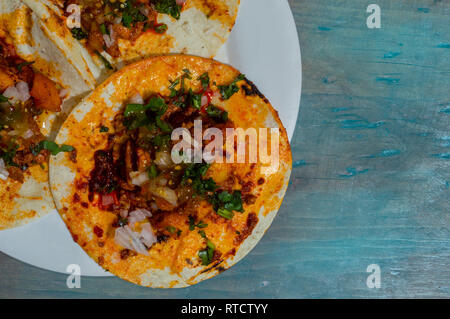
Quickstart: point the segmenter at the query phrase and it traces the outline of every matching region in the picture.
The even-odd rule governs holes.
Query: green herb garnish
[[[122,23],[125,27],[129,28],[139,22],[144,22],[148,20],[147,16],[146,16],[140,12],[139,8],[135,6],[135,1],[133,0],[127,0],[123,9],[122,14]]]
[[[2,103],[6,102],[10,103],[8,98],[1,94],[0,95],[0,103]]]
[[[170,97],[176,99],[172,102],[177,106],[183,108],[187,107],[188,105],[192,104],[192,100],[191,96],[192,90],[189,91],[190,94],[185,95],[185,80],[188,79],[192,79],[190,70],[186,69],[183,69],[184,74],[179,78],[173,81],[170,81],[171,85],[170,84],[169,89],[171,92]],[[180,86],[179,90],[175,89],[179,84]]]
[[[13,161],[16,154],[17,150],[19,147],[20,146],[14,143],[10,143],[8,147],[9,148],[0,148],[0,158],[2,158],[3,159],[6,166],[11,166],[18,167],[18,165]]]
[[[160,119],[160,117],[156,117],[155,120],[156,126],[162,130],[162,132],[168,133],[172,131],[173,130],[170,124]]]
[[[154,31],[159,34],[162,34],[166,32],[168,28],[169,27],[165,24],[160,24],[154,27]]]
[[[158,176],[158,171],[155,165],[156,164],[152,164],[147,170],[147,171],[149,178],[154,178]]]
[[[210,80],[208,72],[205,72],[205,73],[201,75],[198,79],[199,81],[200,79],[203,89],[207,89],[208,88],[210,84]]]
[[[111,64],[100,52],[96,51],[95,52],[96,54],[100,59],[104,65],[107,69],[112,70],[114,69]]]
[[[77,27],[73,28],[72,27],[71,32],[73,37],[78,40],[86,39],[88,38],[88,34],[80,28],[75,28]]]
[[[100,128],[100,132],[103,133],[109,132],[109,128],[105,126],[102,125]]]
[[[64,144],[60,146],[54,142],[45,140],[44,140],[39,143],[33,148],[32,149],[32,153],[35,155],[39,154],[42,150],[48,150],[54,156],[60,153],[61,152],[71,152],[75,150],[75,148],[69,145]]]
[[[194,179],[192,185],[197,194],[202,195],[203,195],[207,192],[212,192],[216,190],[217,186],[215,182],[212,178],[207,179],[203,179],[197,178],[198,179]]]
[[[30,61],[32,62],[23,62],[16,65],[16,69],[17,68],[19,72],[22,72],[22,68],[26,66],[30,65],[34,63],[34,61]]]
[[[207,245],[206,249],[198,251],[198,255],[202,262],[202,265],[207,266],[205,265],[209,265],[212,262],[214,254],[215,248],[216,248],[214,244],[208,239],[207,240]]]
[[[209,200],[217,214],[227,219],[231,219],[234,215],[234,211],[240,212],[244,212],[242,200],[242,196],[241,192],[236,190],[231,195],[229,192],[225,191],[220,192],[216,192],[213,196],[209,197]]]
[[[156,10],[160,13],[167,14],[178,20],[180,17],[182,6],[178,5],[175,0],[154,0],[153,2]]]
[[[191,88],[189,91],[189,102],[190,106],[191,106],[196,109],[200,109],[201,108],[201,104],[202,94],[198,94],[194,93],[193,92]]]
[[[221,109],[213,105],[211,105],[207,107],[206,111],[209,117],[213,118],[215,121],[220,122],[226,122],[228,119],[228,112]]]
[[[152,97],[146,105],[140,104],[128,104],[125,109],[124,114],[125,119],[123,124],[130,130],[136,129],[140,127],[147,126],[159,127],[163,132],[171,132],[172,130],[171,126],[159,118],[166,112],[167,106],[163,99],[159,97]]]
[[[159,149],[160,148],[164,146],[168,145],[171,139],[171,136],[167,134],[160,134],[151,139],[151,141],[150,141],[153,145]]]
[[[187,167],[184,173],[183,180],[184,183],[187,179],[191,179],[193,180],[199,178],[200,178],[205,175],[210,166],[210,164],[204,163],[192,163]]]
[[[104,35],[109,35],[109,30],[107,29],[105,24],[103,22],[101,25],[100,23],[99,29],[100,27],[100,32]]]
[[[196,226],[198,228],[205,228],[209,225],[201,221],[197,222],[199,223],[195,223],[195,219],[190,214],[188,218],[189,222],[189,230],[191,231],[195,230]]]
[[[222,99],[227,100],[232,96],[239,91],[239,86],[238,88],[237,82],[241,81],[241,80],[245,79],[245,75],[241,74],[240,75],[236,77],[236,78],[233,82],[228,85],[219,85],[218,87],[220,91],[222,98]]]

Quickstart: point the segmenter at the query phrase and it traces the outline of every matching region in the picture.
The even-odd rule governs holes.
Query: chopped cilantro
[[[245,79],[245,75],[241,74],[240,75],[236,77],[236,78],[233,82],[228,85],[219,85],[218,87],[220,91],[222,98],[222,99],[227,100],[231,98],[231,96],[232,96],[239,91],[239,86],[238,88],[237,82],[241,81],[241,80]]]
[[[233,218],[234,214],[235,213],[224,208],[219,208],[217,212],[218,215],[225,218],[226,219],[232,220],[231,219]]]
[[[154,178],[158,176],[158,171],[155,165],[156,164],[152,164],[147,170],[147,171],[149,178]]]
[[[16,156],[16,152],[19,147],[20,146],[14,143],[10,143],[8,147],[6,149],[1,147],[0,148],[0,159],[1,157],[4,161],[6,166],[13,166],[17,167],[18,166],[14,161],[14,157]]]
[[[215,248],[216,248],[214,244],[208,239],[207,240],[207,245],[206,249],[198,251],[198,255],[202,262],[202,265],[208,265],[212,262],[214,254]]]
[[[42,150],[46,150],[50,151],[51,154],[55,156],[61,152],[71,152],[75,150],[73,146],[62,144],[64,145],[58,146],[55,142],[44,140],[43,140],[34,147],[32,149],[32,153],[35,155],[39,154]]]
[[[175,99],[176,100],[172,102],[177,106],[183,108],[187,107],[188,105],[192,104],[192,100],[191,96],[193,93],[191,89],[186,96],[185,92],[185,80],[188,79],[192,79],[190,70],[186,69],[183,69],[184,74],[180,77],[173,81],[170,81],[171,85],[170,84],[169,89],[171,92],[170,97]],[[179,85],[180,85],[179,90],[175,89]],[[200,97],[200,101],[201,103],[201,99]]]
[[[73,28],[72,27],[71,32],[73,37],[78,40],[86,39],[88,38],[88,34],[80,28],[75,28],[77,27]]]
[[[160,134],[151,139],[151,143],[156,147],[159,149],[160,148],[164,146],[168,145],[171,139],[171,136],[167,134]]]
[[[206,163],[192,163],[194,164],[189,164],[189,165],[186,169],[183,177],[183,181],[187,180],[188,179],[193,179],[200,178],[205,175],[210,165]]]
[[[234,211],[240,212],[244,212],[242,200],[242,195],[240,191],[235,191],[231,194],[225,190],[221,192],[216,192],[213,196],[209,197],[209,200],[217,214],[227,219],[231,219],[234,215]]]
[[[205,163],[195,163],[193,164],[189,164],[185,171],[182,179],[182,183],[188,182],[189,180],[197,194],[203,195],[207,192],[216,190],[217,186],[215,182],[212,178],[206,179],[202,178],[206,173],[210,165]]]
[[[160,13],[167,14],[178,20],[180,17],[182,6],[178,5],[175,0],[154,0],[153,2],[156,10]]]
[[[0,103],[8,102],[9,104],[9,99],[3,95],[1,93],[0,96]]]
[[[228,119],[228,112],[221,109],[213,105],[211,105],[207,107],[206,111],[208,115],[208,116],[212,118],[218,122],[226,122]]]
[[[188,217],[189,223],[189,230],[191,231],[195,230],[196,226],[198,228],[205,228],[209,225],[200,220],[196,225],[195,221],[194,216],[193,218],[190,214]]]
[[[114,69],[111,64],[100,52],[96,51],[95,52],[96,54],[100,59],[103,63],[106,68],[110,70],[113,70]]]
[[[209,191],[214,191],[218,188],[215,182],[212,178],[206,179],[202,179],[198,178],[194,180],[193,181],[192,185],[197,194],[202,195]]]
[[[129,28],[139,22],[144,22],[148,20],[147,16],[146,16],[140,12],[139,8],[135,6],[135,0],[127,0],[124,6],[122,13],[122,23],[125,27]]]
[[[199,81],[200,79],[203,89],[207,89],[208,88],[210,84],[210,80],[208,72],[205,72],[205,73],[201,75],[198,79]]]
[[[159,34],[162,34],[166,32],[168,28],[169,27],[165,24],[159,24],[154,27],[154,31]]]
[[[173,130],[170,124],[162,120],[158,117],[156,117],[155,120],[156,125],[164,132],[167,133],[171,132]]]

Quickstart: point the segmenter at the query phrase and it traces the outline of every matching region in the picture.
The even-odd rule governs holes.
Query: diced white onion
[[[6,169],[6,167],[3,159],[0,159],[0,179],[5,180],[8,178],[9,174],[9,173]]]
[[[165,176],[161,176],[157,178],[156,181],[159,186],[166,186],[168,182],[167,178],[163,177]]]
[[[146,219],[146,217],[150,217],[153,215],[148,210],[144,209],[137,209],[129,213],[128,221],[130,226],[134,225],[136,222],[140,222]]]
[[[109,30],[109,34],[104,34],[103,37],[105,44],[107,48],[111,47],[115,42],[116,41],[114,31],[112,25],[109,25],[108,30]]]
[[[134,185],[140,186],[148,182],[149,180],[148,174],[145,172],[141,172],[135,171],[137,172],[130,172],[131,183]]]
[[[34,134],[34,132],[30,129],[29,129],[24,133],[23,137],[26,139],[27,139],[31,138]]]
[[[115,242],[119,245],[125,248],[135,251],[139,253],[147,256],[149,255],[146,247],[143,242],[150,243],[150,235],[153,234],[152,230],[149,235],[148,227],[140,233],[133,231],[127,224],[126,226],[117,228],[115,232]]]
[[[31,96],[29,91],[29,87],[27,83],[22,81],[21,81],[16,84],[16,87],[20,95],[19,99],[23,102],[27,101]]]
[[[20,81],[15,86],[11,86],[6,89],[3,93],[3,97],[4,96],[9,99],[10,104],[15,104],[19,102],[23,102],[27,101],[30,97],[28,84],[26,82]]]
[[[161,186],[157,185],[156,181],[152,180],[149,184],[149,191],[154,195],[158,197],[162,198],[174,206],[178,206],[177,202],[178,198],[175,191],[165,186]]]
[[[141,240],[144,245],[149,248],[155,243],[157,242],[157,238],[154,233],[150,224],[151,223],[146,223],[142,225],[141,236]]]
[[[139,211],[145,215],[147,217],[152,217],[152,214],[149,210],[141,208],[139,208],[134,211]]]
[[[14,86],[10,86],[3,92],[3,96],[4,96],[9,99],[9,101],[10,103],[15,104],[19,101],[19,93],[16,87]]]

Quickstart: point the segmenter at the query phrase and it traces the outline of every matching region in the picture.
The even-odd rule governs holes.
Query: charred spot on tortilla
[[[245,78],[245,80],[246,84],[242,85],[241,87],[244,91],[247,96],[257,96],[264,100],[265,102],[269,102],[268,101],[265,96],[261,93],[254,83]]]

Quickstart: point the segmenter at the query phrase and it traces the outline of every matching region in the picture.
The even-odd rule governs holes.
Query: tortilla
[[[1,95],[7,87],[16,85],[20,79],[15,77],[22,72],[28,72],[31,76],[28,90],[31,91],[31,86],[33,79],[36,74],[50,87],[57,86],[60,93],[64,92],[64,98],[61,106],[62,112],[53,112],[42,108],[40,114],[35,116],[31,123],[37,133],[41,134],[42,139],[54,137],[62,120],[61,113],[69,113],[74,105],[80,100],[79,96],[89,89],[78,73],[70,64],[66,63],[63,55],[53,45],[46,36],[38,18],[24,4],[16,0],[2,0],[0,4],[0,39],[12,50],[17,58],[17,68],[22,69],[15,74],[12,81],[5,75],[0,79]],[[18,179],[14,180],[11,176],[0,178],[0,230],[19,226],[39,218],[54,210],[54,204],[49,190],[48,179],[48,166],[45,161],[41,166],[35,163],[29,167],[21,174],[16,171]],[[33,96],[49,94],[47,92],[38,92],[36,86]],[[0,63],[0,69],[4,71],[9,67]],[[31,129],[21,119],[20,126]],[[53,97],[58,100],[58,92],[53,89],[55,93]],[[6,136],[14,132],[0,132]],[[2,170],[6,175],[5,169],[11,169],[5,166]],[[36,134],[29,139],[37,139]],[[0,140],[0,144],[5,147],[4,142]],[[40,101],[44,103],[51,103],[48,101]],[[22,165],[25,160],[21,159]],[[41,87],[48,88],[42,84]],[[4,122],[4,117],[0,122]],[[4,150],[0,151],[4,155]],[[35,104],[39,101],[35,100]],[[0,116],[4,116],[3,112]]]
[[[149,58],[128,66],[113,75],[93,91],[70,115],[56,138],[56,143],[73,145],[77,152],[76,163],[63,153],[50,159],[50,184],[57,208],[74,239],[100,266],[121,278],[142,286],[167,288],[188,286],[212,277],[232,266],[241,259],[256,245],[270,225],[280,206],[289,180],[292,161],[288,138],[276,111],[256,87],[234,68],[209,59],[184,55],[172,55]],[[279,166],[270,169],[259,160],[255,163],[217,163],[181,164],[184,168],[168,164],[169,159],[161,160],[164,147],[164,128],[177,126],[191,128],[191,119],[203,118],[203,128],[208,123],[223,130],[230,127],[251,128],[277,128],[278,132],[265,139],[279,138]],[[121,238],[125,231],[139,232],[142,227],[140,243]],[[175,181],[175,199],[171,197],[170,184]],[[177,170],[183,170],[181,183],[176,175]],[[196,101],[204,100],[205,95],[210,98],[198,106]],[[152,154],[146,163],[145,150]],[[148,173],[139,175],[130,169]],[[132,176],[132,186],[125,181]],[[144,231],[144,227],[151,227],[151,232]],[[140,140],[136,143],[133,136],[139,136]],[[150,141],[151,145],[146,147],[145,141]],[[194,195],[184,190],[194,190]],[[140,250],[144,242],[145,251]],[[168,172],[164,165],[171,167]],[[181,204],[184,198],[190,199]]]
[[[67,26],[67,21],[72,22],[70,4],[89,3],[89,0],[75,0],[66,2],[61,0],[23,0],[38,15],[49,32],[50,37],[62,51],[67,53],[70,61],[90,84],[99,83],[114,69],[119,68],[125,64],[153,55],[173,53],[181,53],[209,57],[213,57],[226,40],[234,25],[240,0],[187,0],[180,13],[165,14],[154,11],[155,5],[147,7],[144,12],[154,12],[147,15],[153,18],[145,18],[137,9],[128,15],[129,19],[125,20],[119,16],[124,13],[123,6],[128,5],[131,9],[135,9],[134,0],[129,0],[122,2],[107,3],[118,10],[119,18],[109,11],[101,16],[101,20],[111,19],[101,24],[94,25],[91,32],[85,31],[92,26],[91,20],[86,20],[89,13],[81,12],[81,22],[79,27]],[[154,0],[153,3],[159,2],[175,4],[175,0]],[[104,35],[108,37],[110,45],[104,39]],[[106,8],[104,3],[100,9]]]

